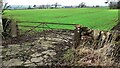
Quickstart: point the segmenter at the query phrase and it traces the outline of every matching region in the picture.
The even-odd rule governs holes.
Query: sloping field
[[[118,10],[105,8],[74,8],[70,9],[39,9],[23,10],[7,10],[5,16],[10,16],[10,18],[12,18],[16,20],[25,21],[43,22],[51,22],[62,23],[66,23],[79,24],[83,26],[86,26],[93,29],[105,30],[109,30],[117,24],[118,14]],[[58,28],[64,28],[71,29],[75,27],[67,26],[52,25],[48,25],[51,27]],[[38,23],[34,23],[25,22],[21,23],[18,24],[22,25],[30,25],[34,26],[38,25]],[[23,27],[22,29],[24,29]]]

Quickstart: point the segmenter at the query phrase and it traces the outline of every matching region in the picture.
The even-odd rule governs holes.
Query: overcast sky
[[[106,0],[5,0],[6,3],[7,1],[9,5],[32,5],[37,4],[35,5],[49,4],[53,4],[57,2],[58,3],[62,5],[67,5],[65,6],[70,5],[77,5],[81,3],[81,2],[85,2],[87,6],[88,4],[89,6],[96,5],[102,5],[103,6],[108,4],[105,4]]]

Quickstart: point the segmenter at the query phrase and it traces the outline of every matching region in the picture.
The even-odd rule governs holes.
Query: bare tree
[[[36,8],[36,5],[33,5],[34,8]]]
[[[55,8],[57,8],[58,4],[59,3],[55,3]]]
[[[81,8],[86,7],[86,6],[85,2],[81,2],[78,7]]]
[[[86,2],[82,2],[81,4],[81,8],[85,7],[86,6],[85,3]]]
[[[119,9],[120,7],[120,1],[118,0],[119,1],[113,0],[108,0],[104,3],[108,4],[110,9]]]
[[[107,4],[110,0],[107,0],[105,3]]]

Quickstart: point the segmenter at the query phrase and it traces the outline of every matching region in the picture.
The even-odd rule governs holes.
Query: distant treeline
[[[87,5],[82,6],[78,5],[79,6],[64,6],[57,4],[59,5],[52,4],[54,5],[9,5],[9,9],[8,7],[9,10],[22,9],[49,9],[62,8],[89,8],[102,7],[108,7],[106,6],[98,6],[100,5],[92,6],[85,6]]]

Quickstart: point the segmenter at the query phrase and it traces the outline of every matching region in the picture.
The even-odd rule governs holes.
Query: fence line
[[[37,23],[47,24],[51,24],[62,25],[77,25],[75,24],[70,24],[62,23],[50,22],[37,22],[25,21],[15,21],[20,23],[24,22],[35,23]]]
[[[35,26],[31,26],[30,24],[30,26],[26,25],[19,25],[17,26],[24,27],[28,27],[32,28],[24,32],[25,33],[19,36],[21,36],[26,34],[32,31],[36,28],[42,28],[42,30],[44,34],[44,38],[46,41],[46,37],[45,33],[46,35],[45,30],[49,29],[53,30],[54,29],[66,29],[64,28],[54,28],[49,26],[48,24],[55,25],[61,25],[74,26],[78,24],[70,24],[62,23],[58,23],[46,22],[37,22],[25,21],[15,21],[21,23],[25,22],[34,23],[39,23],[39,24]]]

